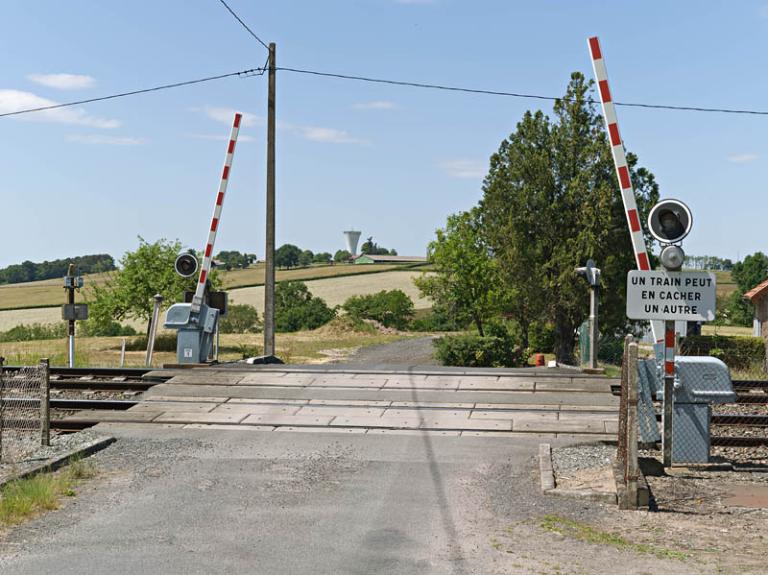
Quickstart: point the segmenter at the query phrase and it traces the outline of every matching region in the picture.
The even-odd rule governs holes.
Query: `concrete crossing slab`
[[[179,370],[165,383],[159,384],[144,394],[142,403],[128,411],[92,414],[111,425],[174,425],[192,429],[242,430],[359,433],[443,434],[492,437],[496,435],[508,437],[526,436],[615,437],[618,400],[610,394],[610,380],[569,371],[558,374],[537,370],[483,370],[439,368],[413,371],[380,368],[360,370],[329,366],[238,367],[234,368]]]

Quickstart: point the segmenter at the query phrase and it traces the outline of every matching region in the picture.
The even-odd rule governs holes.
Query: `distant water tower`
[[[361,233],[360,231],[343,231],[344,235],[346,239],[347,249],[353,257],[357,255],[357,247],[358,243]]]

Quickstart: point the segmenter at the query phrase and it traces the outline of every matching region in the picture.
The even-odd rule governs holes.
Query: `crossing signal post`
[[[663,380],[664,384],[662,449],[664,467],[672,466],[672,433],[674,406],[676,336],[675,321],[712,321],[715,316],[715,298],[716,288],[714,275],[707,272],[681,272],[685,254],[680,244],[692,229],[692,215],[687,206],[679,200],[669,199],[661,201],[651,209],[648,219],[648,228],[651,234],[662,246],[660,260],[664,270],[628,272],[627,291],[627,315],[630,319],[653,320],[664,320]]]
[[[64,288],[67,293],[67,303],[62,306],[62,319],[68,322],[68,365],[71,369],[75,367],[75,322],[79,320],[86,320],[88,317],[88,308],[87,304],[75,304],[75,291],[83,287],[83,278],[75,273],[75,264],[69,264],[67,275],[64,278]]]

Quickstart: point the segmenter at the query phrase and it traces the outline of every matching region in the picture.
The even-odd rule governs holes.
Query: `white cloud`
[[[108,145],[129,146],[145,144],[146,140],[142,138],[128,137],[113,136],[98,134],[72,134],[66,137],[68,141],[78,143],[100,145]]]
[[[379,100],[368,102],[358,103],[354,105],[354,109],[363,110],[382,110],[395,109],[396,105],[390,101]]]
[[[90,88],[95,84],[95,80],[92,76],[75,74],[60,73],[56,74],[31,74],[26,77],[33,82],[49,87],[61,90],[74,90]]]
[[[264,118],[254,114],[240,111],[233,108],[209,106],[200,108],[191,108],[192,111],[198,111],[202,112],[211,119],[226,124],[231,125],[233,121],[236,112],[240,112],[243,116],[241,126],[248,127],[256,125],[260,125],[264,123]]]
[[[119,120],[101,118],[89,115],[83,108],[68,107],[31,113],[18,116],[18,118],[32,121],[51,122],[81,125],[92,127],[109,129],[118,127],[122,124]],[[0,113],[8,113],[28,109],[40,108],[56,105],[59,103],[28,92],[13,90],[0,90]]]
[[[197,139],[209,140],[222,141],[229,141],[229,135],[215,134],[198,134],[187,134],[186,136],[190,138]],[[238,139],[237,142],[240,143],[251,142],[256,141],[256,138],[251,136],[245,135],[238,135]]]
[[[450,177],[455,178],[468,179],[483,178],[486,174],[487,167],[484,162],[476,160],[470,160],[462,159],[443,162],[440,165]]]
[[[368,144],[371,142],[353,137],[346,131],[329,128],[315,127],[304,126],[299,128],[304,138],[308,140],[316,142],[340,144]]]
[[[753,153],[744,153],[742,154],[738,154],[732,155],[727,158],[729,162],[736,163],[746,163],[754,161],[758,159],[758,155]]]

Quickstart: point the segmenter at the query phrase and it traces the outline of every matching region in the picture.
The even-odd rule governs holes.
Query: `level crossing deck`
[[[145,393],[140,404],[124,412],[92,412],[87,415],[103,422],[102,427],[140,425],[231,430],[397,434],[420,433],[459,436],[536,434],[543,437],[578,436],[594,440],[609,440],[615,438],[617,422],[617,399],[610,394],[610,386],[617,380],[583,374],[575,370],[550,370],[536,369],[508,370],[432,368],[350,369],[339,366],[254,366],[237,364],[228,366],[156,372],[170,378]]]

